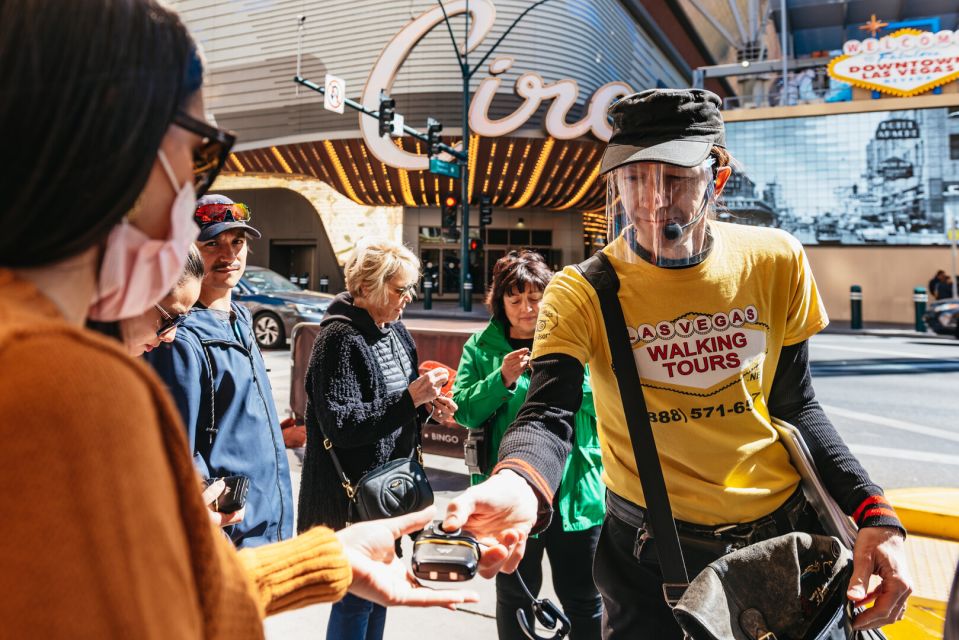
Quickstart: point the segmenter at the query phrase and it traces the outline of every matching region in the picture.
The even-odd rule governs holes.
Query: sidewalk
[[[890,640],[931,640],[941,637],[947,595],[959,556],[959,489],[937,489],[890,490],[888,498],[900,514],[910,534],[906,542],[908,562],[917,586],[905,620],[885,630]],[[478,577],[464,586],[478,592],[481,602],[463,606],[458,611],[398,607],[388,610],[385,640],[419,640],[453,634],[459,640],[478,640],[496,637],[495,608],[495,583]],[[270,640],[292,640],[302,638],[324,638],[331,605],[315,605],[268,618],[265,623],[266,637]],[[436,491],[436,506],[441,514],[449,500],[467,487],[468,481],[462,460],[427,454],[425,466]],[[268,352],[271,382],[277,407],[287,407],[289,400],[289,352]],[[833,333],[917,338],[953,341],[953,337],[919,333],[904,325],[871,325],[864,329],[854,331],[842,326],[831,327]],[[486,315],[464,314],[450,302],[441,308],[404,315],[419,318],[414,324],[442,324],[444,319],[430,314],[441,313],[464,328],[471,324],[485,324]],[[298,494],[301,462],[297,452],[289,451],[294,494]],[[559,602],[551,588],[549,564],[544,566],[544,588],[541,596]],[[405,539],[404,548],[409,554],[411,544]]]

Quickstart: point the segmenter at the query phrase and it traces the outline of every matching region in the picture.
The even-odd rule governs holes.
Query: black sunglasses
[[[193,169],[195,188],[197,199],[205,194],[225,164],[232,148],[236,141],[236,136],[231,132],[214,127],[179,110],[174,117],[173,123],[182,128],[203,138],[202,145],[194,151],[194,164]]]
[[[156,337],[161,338],[166,334],[184,323],[188,317],[188,313],[184,314],[178,314],[174,317],[158,304],[154,304],[154,308],[160,313],[163,320],[156,332]]]

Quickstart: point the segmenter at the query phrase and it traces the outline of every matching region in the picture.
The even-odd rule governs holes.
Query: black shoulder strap
[[[666,601],[673,607],[688,586],[688,577],[650,422],[635,359],[629,341],[623,310],[618,297],[619,281],[614,269],[605,254],[599,252],[576,267],[597,292],[611,354],[613,369],[618,385],[635,458],[647,504],[647,515],[654,535],[664,581],[663,590]]]
[[[215,372],[212,360],[207,347],[199,333],[192,327],[185,324],[179,327],[178,332],[188,332],[193,335],[196,339],[208,368],[209,377],[210,411],[209,423],[205,430],[209,439],[210,450],[212,450],[218,430],[215,423]],[[193,444],[194,454],[198,454],[198,448],[195,438]]]
[[[210,421],[207,430],[209,436],[210,450],[212,450],[218,430],[215,424],[215,372],[213,366],[212,360],[208,351],[208,347],[201,341],[200,344],[207,363],[210,379]]]

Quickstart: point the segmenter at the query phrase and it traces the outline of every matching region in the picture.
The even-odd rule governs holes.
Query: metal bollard
[[[424,310],[432,310],[432,297],[433,283],[430,277],[425,278],[422,286],[424,298],[423,302],[423,306]]]
[[[925,287],[915,286],[913,296],[915,315],[915,331],[923,333],[927,330],[924,322],[924,318],[928,297]]]
[[[319,280],[319,288],[320,292],[327,293],[329,288],[329,279],[327,275],[322,275]]]
[[[471,312],[472,308],[472,293],[473,285],[471,279],[468,274],[465,284],[464,282],[464,303],[463,308],[465,312]]]
[[[851,315],[850,328],[854,330],[859,330],[863,328],[862,311],[862,288],[858,285],[852,285],[850,288],[850,295]]]

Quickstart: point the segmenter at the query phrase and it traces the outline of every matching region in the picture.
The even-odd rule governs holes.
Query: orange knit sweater
[[[111,341],[66,323],[50,300],[8,270],[0,269],[0,518],[0,636],[15,638],[200,638],[238,640],[263,637],[262,616],[313,603],[339,600],[353,578],[341,545],[330,529],[316,528],[292,540],[237,553],[227,539],[210,524],[179,417],[158,380],[147,367],[129,357]]]

